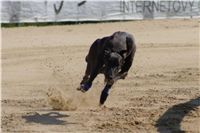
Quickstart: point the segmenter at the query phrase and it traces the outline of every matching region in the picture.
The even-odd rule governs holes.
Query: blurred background
[[[114,0],[109,1],[79,0],[71,1],[63,0],[47,1],[49,0],[31,1],[24,1],[16,0],[18,1],[8,0],[2,0],[1,3],[1,22],[5,24],[12,23],[33,23],[50,22],[54,23],[57,22],[80,22],[91,21],[95,22],[96,21],[101,22],[99,21],[130,20],[155,19],[178,18],[199,18],[200,14],[200,1],[196,0],[167,0],[163,1],[157,0],[150,0],[146,1],[140,0],[118,0],[114,1]]]

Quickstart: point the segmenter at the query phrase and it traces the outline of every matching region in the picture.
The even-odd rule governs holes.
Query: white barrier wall
[[[146,1],[140,0],[135,0],[101,1],[82,0],[70,1],[64,1],[60,0],[52,1],[43,0],[37,1],[7,1],[3,0],[5,1],[1,1],[1,22],[4,23],[29,22],[51,22],[74,21],[91,21],[120,20],[124,20],[147,19],[172,18],[190,18],[195,17],[199,18],[200,14],[200,0],[190,0],[186,1],[178,0],[150,0]]]

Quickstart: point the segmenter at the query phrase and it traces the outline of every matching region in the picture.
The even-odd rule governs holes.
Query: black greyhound
[[[100,101],[100,105],[103,105],[106,100],[108,96],[109,89],[110,89],[116,80],[121,79],[125,79],[132,64],[134,56],[136,51],[136,47],[134,39],[132,35],[128,33],[118,31],[120,32],[115,32],[113,35],[98,39],[91,45],[88,55],[86,57],[87,66],[84,77],[83,78],[78,89],[79,90],[83,92],[85,92],[91,88],[93,80],[94,80],[99,73],[103,73],[105,76],[105,81],[106,85],[101,94]]]

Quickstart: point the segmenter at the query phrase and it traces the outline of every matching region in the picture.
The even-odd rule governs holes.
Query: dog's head
[[[124,62],[123,52],[119,53],[115,52],[105,51],[105,74],[106,78],[108,81],[109,82],[114,82],[114,80],[120,71],[122,66]]]

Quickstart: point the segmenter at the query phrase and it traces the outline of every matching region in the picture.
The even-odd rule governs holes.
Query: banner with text
[[[73,21],[71,22],[88,21],[96,21],[119,20],[126,20],[147,19],[151,19],[172,18],[200,18],[200,0],[190,0],[186,1],[180,0],[150,0],[146,1],[140,0],[135,0],[99,1],[84,0],[68,1],[59,0],[53,1],[41,0],[39,1],[1,1],[1,23],[13,23],[36,22],[66,22]]]

